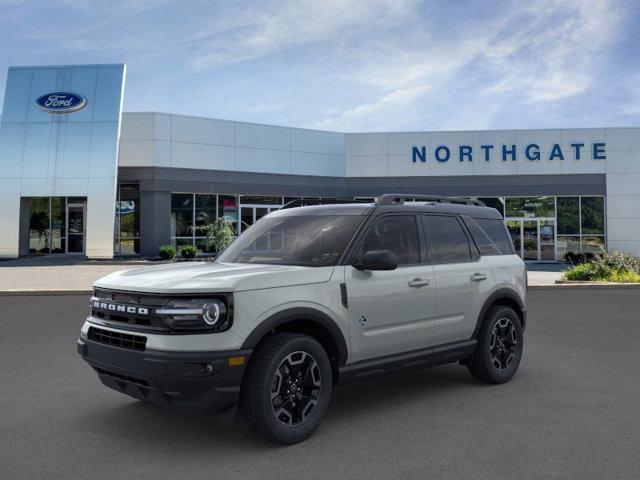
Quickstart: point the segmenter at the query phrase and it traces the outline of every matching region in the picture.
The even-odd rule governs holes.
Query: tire
[[[313,434],[320,424],[329,404],[333,385],[331,364],[326,352],[318,341],[306,335],[284,332],[274,334],[258,345],[251,358],[242,384],[240,404],[241,413],[249,428],[257,435],[270,441],[288,445],[303,441]]]
[[[469,372],[476,378],[484,382],[496,384],[504,383],[510,380],[517,370],[523,353],[523,332],[519,317],[514,310],[508,307],[497,305],[490,308],[486,314],[477,337],[478,345],[468,365]]]

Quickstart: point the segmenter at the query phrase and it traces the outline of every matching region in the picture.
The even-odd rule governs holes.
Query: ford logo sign
[[[49,113],[60,114],[71,113],[80,110],[86,106],[87,102],[86,98],[79,94],[66,92],[55,92],[51,93],[48,93],[37,98],[36,105],[42,110]]]

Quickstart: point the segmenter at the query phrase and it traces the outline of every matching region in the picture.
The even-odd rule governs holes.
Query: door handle
[[[477,273],[472,274],[470,278],[471,281],[477,282],[482,281],[487,279],[487,275],[479,272],[475,272]]]
[[[428,286],[430,284],[429,280],[417,278],[413,280],[408,282],[409,287],[416,288],[420,288],[424,286]]]

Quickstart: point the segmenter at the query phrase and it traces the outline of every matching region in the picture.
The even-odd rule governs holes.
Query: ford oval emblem
[[[42,110],[49,113],[60,114],[71,113],[80,110],[86,106],[87,102],[86,98],[79,94],[67,92],[55,92],[51,93],[48,93],[37,98],[36,105]]]

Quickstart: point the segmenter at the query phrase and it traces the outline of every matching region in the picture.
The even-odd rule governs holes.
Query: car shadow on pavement
[[[131,443],[138,451],[143,445],[151,451],[166,445],[171,438],[171,451],[177,455],[194,453],[200,449],[218,448],[223,450],[282,448],[253,436],[239,417],[233,424],[222,422],[212,415],[169,409],[126,398],[124,403],[105,409],[103,404],[90,412],[90,421],[86,423],[102,435],[117,438],[120,444]],[[472,378],[464,367],[445,366],[436,368],[412,370],[368,379],[336,387],[326,416],[317,434],[328,433],[337,428],[346,421],[357,424],[362,420],[373,420],[381,414],[403,416],[403,404],[423,404],[437,397],[445,396],[453,398],[460,394],[460,390],[484,387],[481,383]],[[425,409],[425,416],[430,413]]]

